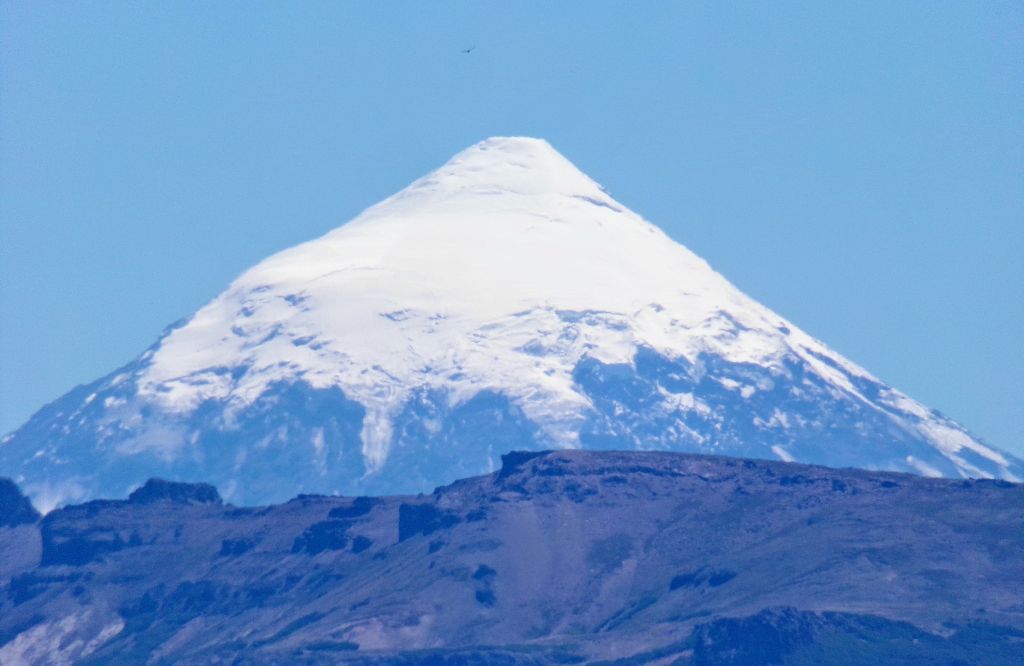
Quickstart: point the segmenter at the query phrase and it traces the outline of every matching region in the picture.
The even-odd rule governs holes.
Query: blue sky
[[[542,136],[624,202],[705,258],[739,287],[893,385],[964,423],[989,443],[1024,454],[1024,76],[1024,6],[1019,3],[535,3],[4,2],[0,8],[0,431],[13,430],[41,405],[135,357],[166,325],[200,307],[241,271],[270,253],[326,232],[483,137],[510,134]]]

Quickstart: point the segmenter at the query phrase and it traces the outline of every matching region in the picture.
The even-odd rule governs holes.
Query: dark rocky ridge
[[[150,482],[127,501],[97,501],[53,511],[40,522],[0,530],[0,553],[29,553],[0,567],[0,663],[64,658],[84,663],[183,663],[532,664],[601,662],[642,664],[845,663],[1017,663],[1024,640],[1024,486],[1000,481],[928,479],[907,475],[681,454],[565,451],[508,455],[500,472],[453,483],[427,496],[371,498],[302,496],[282,505],[252,509],[223,505],[210,485]]]
[[[5,478],[0,478],[0,527],[13,527],[19,525],[34,523],[41,517],[32,505],[28,498],[24,496],[18,487],[12,480]]]
[[[203,483],[182,483],[153,478],[149,480],[141,487],[132,492],[127,500],[131,503],[146,504],[164,501],[178,503],[220,504],[222,501],[216,488],[211,485]]]

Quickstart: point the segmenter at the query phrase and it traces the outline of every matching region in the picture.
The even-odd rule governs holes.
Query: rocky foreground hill
[[[1024,485],[995,480],[928,479],[910,475],[671,453],[561,451],[506,454],[499,472],[454,483],[425,496],[354,498],[307,496],[266,508],[237,508],[223,503],[213,486],[152,480],[124,501],[94,501],[53,511],[41,519],[10,482],[0,485],[0,664],[42,663],[649,664],[864,663],[1019,664],[1024,651]]]

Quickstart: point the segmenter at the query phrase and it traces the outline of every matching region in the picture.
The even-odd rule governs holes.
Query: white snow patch
[[[35,664],[47,664],[57,666],[70,665],[86,657],[123,630],[124,622],[119,617],[103,618],[98,611],[83,610],[54,621],[41,623],[19,634],[11,641],[0,648],[0,664],[7,666],[27,666]]]
[[[879,402],[920,419],[925,420],[932,418],[932,412],[915,400],[895,389],[889,389],[881,392],[879,398]]]
[[[906,462],[924,476],[936,478],[942,476],[941,472],[934,467],[918,459],[911,455],[906,456]]]
[[[795,462],[795,457],[793,456],[781,446],[777,445],[773,445],[770,450],[783,461],[786,462]]]
[[[326,448],[323,428],[318,427],[313,430],[311,441],[314,451],[314,459],[315,463],[322,474],[326,472]]]
[[[109,396],[104,399],[103,404],[106,409],[113,409],[123,405],[127,402],[124,398],[120,398],[113,396]]]
[[[709,406],[698,398],[692,392],[672,393],[663,387],[659,386],[657,391],[663,396],[662,409],[667,413],[673,413],[678,411],[687,412],[694,412],[705,415],[710,414],[711,410]]]
[[[30,499],[33,505],[41,514],[45,515],[57,508],[66,504],[82,501],[89,497],[90,491],[85,485],[74,478],[54,484],[48,481],[25,483],[23,479],[18,482],[22,485],[24,492]]]
[[[998,452],[983,445],[975,440],[963,431],[942,423],[930,422],[917,423],[917,428],[926,438],[935,443],[936,447],[946,454],[953,454],[963,449],[967,449],[1003,467],[1008,465],[1006,458]]]
[[[777,408],[776,407],[768,420],[761,419],[760,417],[755,417],[753,420],[754,425],[759,427],[780,428],[786,429],[790,427],[790,420],[788,415]]]

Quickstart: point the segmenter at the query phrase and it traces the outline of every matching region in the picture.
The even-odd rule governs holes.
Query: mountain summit
[[[278,502],[300,492],[411,493],[496,468],[500,455],[512,449],[567,448],[681,450],[942,475],[1017,478],[1024,476],[1024,463],[979,442],[957,424],[896,391],[737,290],[701,259],[623,206],[541,139],[492,137],[461,152],[445,165],[324,236],[272,256],[238,277],[227,289],[127,366],[50,404],[0,444],[0,473],[14,476],[42,509],[99,495],[123,496],[149,476],[213,482],[230,502]]]

